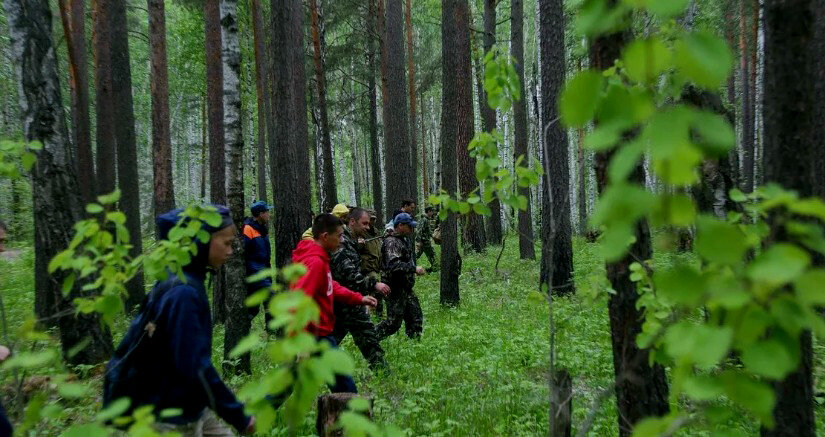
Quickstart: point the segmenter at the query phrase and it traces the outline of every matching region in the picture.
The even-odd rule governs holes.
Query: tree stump
[[[342,430],[336,426],[340,414],[347,410],[347,404],[351,400],[360,396],[356,393],[329,393],[318,397],[316,428],[317,435],[321,437],[343,436]],[[369,402],[370,406],[369,410],[363,413],[372,420],[373,414],[373,398],[367,398]]]
[[[572,378],[566,369],[561,369],[556,374],[551,389],[550,422],[551,430],[550,437],[570,437],[572,428],[571,424],[572,412]]]

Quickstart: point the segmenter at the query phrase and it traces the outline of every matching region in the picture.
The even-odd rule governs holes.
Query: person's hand
[[[361,302],[362,304],[372,308],[376,307],[378,302],[376,298],[371,296],[364,296]]]
[[[0,345],[0,361],[4,361],[5,360],[9,357],[11,353],[9,348],[5,346]]]
[[[377,282],[375,286],[375,290],[385,296],[387,296],[390,292],[390,287],[386,284],[381,282]]]
[[[366,243],[366,240],[363,238],[359,238],[357,241],[358,244],[362,245]]]
[[[420,276],[423,275],[424,275],[427,273],[425,269],[423,267],[419,266],[416,267],[416,271],[415,273]]]
[[[253,435],[256,431],[256,420],[255,416],[252,416],[249,423],[246,428],[243,432],[242,434],[245,435]]]

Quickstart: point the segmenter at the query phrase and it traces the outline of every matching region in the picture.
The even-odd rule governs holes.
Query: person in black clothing
[[[216,206],[222,222],[214,227],[202,222],[203,228],[211,234],[208,243],[197,241],[197,252],[189,264],[183,267],[181,276],[171,273],[166,281],[159,282],[145,299],[140,310],[107,367],[104,383],[104,406],[119,398],[130,397],[132,409],[145,405],[153,405],[155,414],[168,409],[176,409],[181,412],[177,416],[159,418],[158,430],[180,432],[185,436],[231,436],[235,434],[219,417],[242,434],[252,434],[255,430],[255,418],[245,414],[244,407],[224,383],[212,363],[212,323],[209,303],[204,286],[208,270],[218,269],[232,253],[232,244],[237,232],[226,206]],[[167,239],[170,231],[182,218],[182,210],[178,209],[159,216],[157,220],[160,239]]]
[[[0,437],[11,437],[13,434],[13,427],[8,419],[7,414],[1,402],[0,404]],[[8,358],[10,354],[10,350],[5,346],[0,345],[0,362],[1,362]],[[0,225],[2,225],[1,221]]]
[[[263,270],[271,268],[271,247],[268,234],[269,230],[270,211],[273,207],[262,201],[254,202],[250,209],[252,216],[245,219],[242,230],[244,246],[244,252],[246,275],[251,276]],[[247,294],[251,295],[261,290],[272,286],[272,279],[268,277],[247,285]],[[266,309],[268,300],[264,303],[265,324],[267,328],[272,317]],[[249,308],[250,318],[256,317],[260,309],[260,305]]]

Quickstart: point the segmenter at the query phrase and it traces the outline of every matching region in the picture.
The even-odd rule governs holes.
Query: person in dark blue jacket
[[[270,218],[270,211],[272,207],[263,201],[257,201],[251,205],[250,211],[252,216],[245,219],[243,225],[244,252],[246,272],[247,277],[253,275],[263,270],[271,268],[271,247],[268,232],[268,225]],[[271,278],[266,278],[247,285],[248,296],[262,289],[271,287],[272,283]],[[249,309],[251,318],[258,315],[260,305]],[[272,316],[265,309],[265,321],[267,327]]]
[[[212,363],[212,323],[209,303],[204,285],[207,272],[220,267],[232,253],[232,243],[236,236],[236,228],[226,207],[216,206],[222,218],[221,224],[215,227],[202,223],[203,228],[211,234],[208,243],[197,242],[197,252],[189,264],[183,267],[183,277],[173,274],[165,281],[157,283],[142,305],[130,328],[107,367],[104,384],[104,405],[124,396],[131,398],[131,409],[144,405],[153,405],[155,415],[167,409],[179,409],[180,415],[159,419],[158,430],[180,432],[186,436],[230,436],[235,434],[226,423],[245,435],[255,432],[255,419],[245,414],[244,407],[224,383]],[[178,209],[159,216],[157,220],[160,239],[167,239],[170,230],[181,220],[182,210]]]

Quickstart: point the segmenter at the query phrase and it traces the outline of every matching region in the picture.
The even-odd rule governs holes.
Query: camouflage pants
[[[336,319],[334,329],[331,336],[335,338],[338,345],[342,342],[348,333],[352,334],[353,340],[372,369],[386,365],[384,357],[384,351],[380,345],[375,326],[371,320],[364,306],[356,306],[336,305],[334,309]]]
[[[423,329],[423,315],[418,298],[412,289],[407,289],[391,286],[392,291],[386,299],[387,313],[387,318],[376,327],[379,339],[383,339],[399,331],[403,321],[407,336],[411,338],[419,338]]]
[[[184,425],[175,425],[164,423],[156,423],[154,426],[155,430],[161,432],[175,432],[179,433],[184,437],[233,437],[237,435],[235,431],[230,426],[224,422],[210,409],[205,409],[202,416],[198,421]]]
[[[437,271],[439,267],[438,262],[435,251],[432,245],[425,245],[427,246],[422,246],[421,250],[417,252],[416,257],[416,262],[420,258],[422,254],[426,255],[431,267],[429,271]]]

